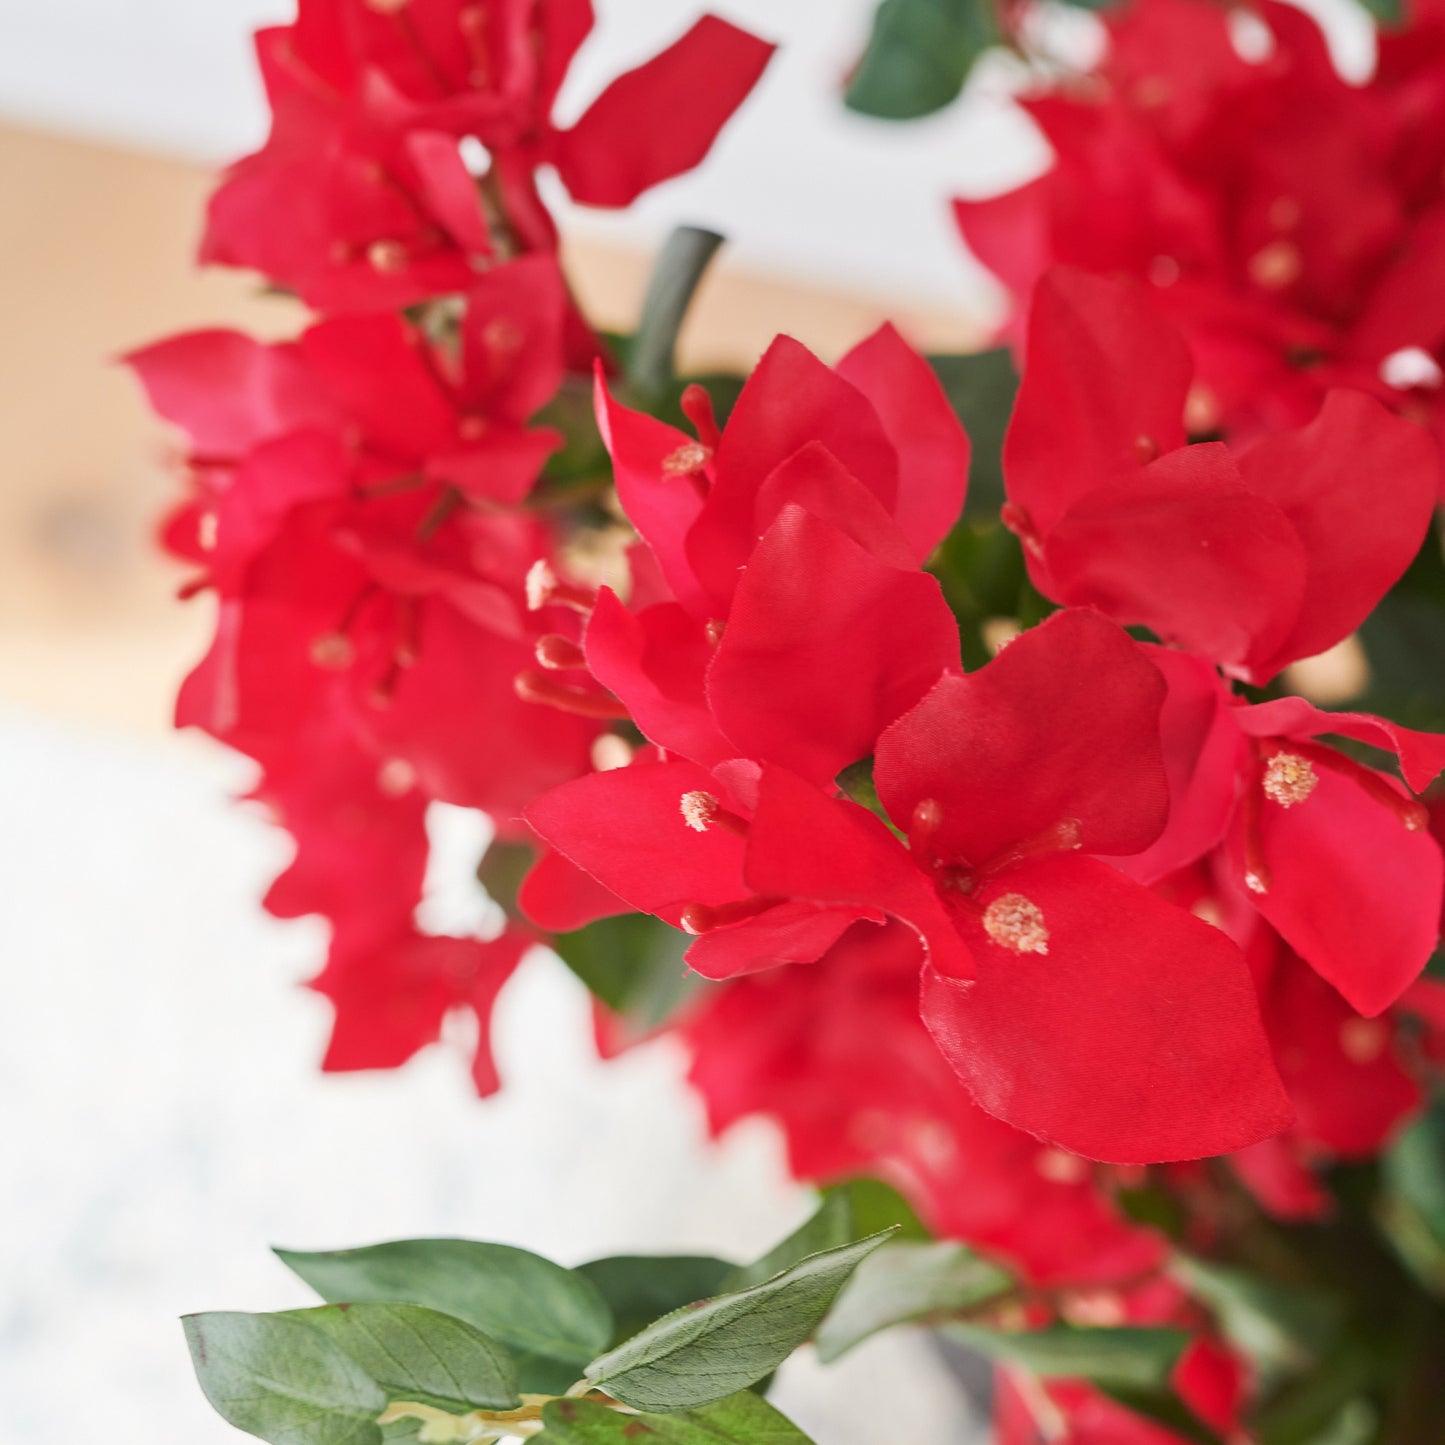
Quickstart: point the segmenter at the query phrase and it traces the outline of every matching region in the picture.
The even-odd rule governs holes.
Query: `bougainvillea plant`
[[[665,1032],[683,1041],[714,1131],[759,1114],[777,1121],[795,1174],[826,1191],[817,1217],[759,1262],[628,1257],[568,1269],[503,1245],[416,1240],[286,1260],[327,1303],[274,1316],[196,1315],[186,1327],[203,1388],[227,1420],[278,1445],[395,1441],[803,1441],[759,1393],[797,1345],[832,1359],[881,1328],[920,1323],[999,1363],[994,1420],[1002,1445],[1437,1445],[1445,1436],[1445,970],[1438,964],[1445,876],[1445,562],[1439,530],[1445,337],[1445,11],[1425,2],[1381,32],[1370,79],[1342,81],[1312,19],[1275,1],[1136,0],[1104,14],[1102,58],[1085,73],[1031,50],[1027,7],[887,0],[847,95],[854,108],[902,118],[948,101],[981,47],[1006,42],[1025,63],[1023,104],[1053,147],[1051,168],[1020,190],[956,205],[963,234],[1010,299],[997,352],[925,358],[887,325],[829,364],[780,336],[746,377],[676,375],[672,342],[718,237],[682,228],[663,250],[635,333],[597,332],[570,289],[536,177],[550,168],[579,203],[617,207],[699,161],[768,65],[770,45],[712,16],[603,90],[570,128],[553,125],[552,100],[593,19],[588,0],[302,0],[296,21],[258,37],[274,124],[266,146],[228,171],[212,201],[201,255],[299,295],[316,318],[289,343],[212,330],[168,338],[129,358],[155,409],[184,434],[186,490],[163,534],[216,609],[213,646],[182,687],[177,714],[256,762],[255,791],[296,845],[265,906],[329,921],[330,950],[313,984],[336,1009],[326,1069],[394,1068],[439,1039],[449,1014],[477,1016],[476,1089],[500,1087],[487,1036],[494,999],[532,950],[551,946],[592,992],[605,1056]],[[426,927],[427,816],[440,803],[485,813],[493,836],[476,872],[494,927],[443,937]]]

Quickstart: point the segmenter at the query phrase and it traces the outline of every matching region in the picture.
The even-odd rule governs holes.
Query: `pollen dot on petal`
[[[1252,256],[1248,263],[1249,275],[1256,284],[1267,290],[1280,290],[1293,284],[1300,276],[1302,269],[1302,258],[1298,246],[1291,241],[1280,239],[1267,244]]]
[[[940,1171],[948,1167],[956,1158],[957,1146],[949,1129],[938,1120],[925,1120],[917,1123],[909,1130],[908,1140],[926,1167]]]
[[[213,551],[217,544],[219,525],[216,513],[212,511],[206,511],[197,520],[197,542],[201,549],[207,551]]]
[[[416,784],[417,777],[415,767],[404,758],[394,757],[384,761],[378,771],[377,782],[380,791],[388,797],[400,797],[410,792]]]
[[[1207,387],[1197,383],[1190,388],[1186,398],[1183,421],[1187,432],[1195,436],[1204,435],[1216,431],[1220,421],[1220,407],[1217,399]]]
[[[1146,465],[1158,457],[1160,450],[1158,441],[1152,436],[1142,433],[1135,438],[1135,450],[1140,463]]]
[[[709,826],[717,816],[719,809],[719,801],[713,794],[699,790],[693,790],[683,794],[680,799],[680,810],[682,818],[688,827],[698,832],[706,832]]]
[[[662,460],[661,469],[664,476],[671,477],[681,477],[697,472],[710,460],[713,454],[711,449],[698,442],[685,442]]]
[[[475,441],[481,438],[488,429],[488,420],[482,416],[474,414],[463,416],[458,423],[458,430],[461,437],[467,441]]]
[[[311,644],[310,655],[312,662],[319,667],[335,670],[346,669],[354,661],[355,651],[351,642],[343,633],[333,632],[315,638]]]
[[[1338,1035],[1340,1048],[1348,1060],[1361,1065],[1373,1062],[1383,1054],[1388,1043],[1388,1031],[1384,1023],[1376,1019],[1353,1017],[1345,1020],[1340,1026]]]
[[[721,643],[726,631],[726,621],[719,619],[710,619],[705,626],[705,635],[710,645],[715,646]]]
[[[1267,796],[1283,808],[1289,808],[1307,800],[1318,784],[1319,779],[1309,760],[1296,754],[1279,751],[1268,760],[1262,779],[1262,786]]]
[[[1247,871],[1244,876],[1246,887],[1253,893],[1262,895],[1268,892],[1268,882],[1259,874],[1253,871]]]
[[[409,262],[409,255],[404,245],[400,241],[384,239],[371,243],[367,248],[366,253],[368,261],[375,271],[386,274],[393,274],[405,269]]]
[[[1045,1148],[1037,1154],[1034,1161],[1036,1172],[1048,1182],[1059,1184],[1077,1184],[1085,1181],[1089,1173],[1089,1167],[1086,1161],[1079,1156],[1058,1148]]]
[[[1042,912],[1038,906],[1021,894],[1009,893],[996,898],[985,910],[983,916],[983,927],[993,941],[1019,954],[1030,953],[1045,955],[1048,951],[1049,932],[1045,925]]]
[[[522,345],[524,338],[520,328],[511,319],[504,317],[497,317],[486,323],[483,332],[483,338],[488,348],[497,353],[509,354],[518,351]]]

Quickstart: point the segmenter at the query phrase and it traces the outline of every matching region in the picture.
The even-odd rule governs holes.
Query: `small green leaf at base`
[[[509,1349],[514,1356],[523,1392],[560,1393],[578,1378],[583,1365],[608,1345],[614,1325],[606,1302],[588,1278],[527,1251],[504,1245],[453,1239],[395,1241],[357,1249],[312,1253],[277,1250],[278,1257],[329,1303],[405,1303],[421,1305],[466,1322]]]
[[[433,1310],[409,1304],[360,1303],[286,1312],[285,1316],[320,1330],[370,1375],[390,1401],[405,1400],[460,1414],[478,1409],[507,1410],[520,1405],[516,1367],[504,1349],[474,1326]]]
[[[670,1413],[709,1404],[746,1388],[775,1369],[814,1332],[841,1287],[858,1264],[890,1237],[891,1231],[808,1257],[763,1284],[690,1307],[658,1320],[623,1345],[592,1362],[585,1374],[589,1382],[637,1409]]]
[[[543,1412],[544,1433],[536,1439],[548,1445],[650,1445],[813,1445],[809,1438],[758,1395],[745,1391],[691,1411],[671,1415],[625,1414],[588,1400],[557,1400],[548,1405]]]
[[[888,1244],[863,1261],[843,1289],[818,1332],[816,1343],[820,1360],[828,1364],[870,1336],[887,1328],[975,1307],[1011,1288],[1010,1275],[961,1245],[941,1241],[927,1244],[902,1242]]]
[[[382,1433],[376,1419],[387,1406],[386,1395],[365,1370],[322,1333],[293,1319],[275,1315],[217,1312],[185,1317],[183,1324],[198,1379],[210,1404],[228,1423],[273,1445],[381,1445]]]
[[[854,111],[879,118],[899,120],[919,118],[938,110],[957,99],[977,58],[999,38],[991,0],[883,0],[876,11],[872,36],[845,94],[845,104]]]
[[[1092,1328],[1060,1326],[1031,1331],[999,1332],[956,1322],[945,1327],[945,1334],[991,1358],[1014,1363],[1041,1377],[1082,1378],[1109,1390],[1146,1391],[1164,1389],[1189,1339],[1183,1331],[1163,1328]]]
[[[707,1256],[614,1256],[579,1265],[577,1272],[586,1276],[598,1288],[612,1310],[615,1326],[609,1349],[632,1337],[652,1321],[698,1300],[717,1294],[733,1267],[729,1262]]]

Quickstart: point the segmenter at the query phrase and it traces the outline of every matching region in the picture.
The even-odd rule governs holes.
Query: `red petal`
[[[1248,870],[1246,847],[1252,812],[1258,824],[1261,855],[1271,874],[1267,891],[1247,894],[1257,910],[1316,971],[1333,984],[1358,1012],[1373,1017],[1398,998],[1425,965],[1438,940],[1442,890],[1442,861],[1439,846],[1427,832],[1409,832],[1397,815],[1349,777],[1320,766],[1313,792],[1290,808],[1261,797],[1257,809],[1239,807],[1229,841],[1231,861],[1240,880]],[[1404,791],[1381,775],[1381,784]]]
[[[462,329],[465,404],[477,413],[522,423],[555,396],[565,372],[562,344],[564,318],[567,307],[566,285],[554,257],[534,254],[488,270],[471,288]]]
[[[712,489],[687,542],[687,553],[698,575],[721,609],[731,596],[739,573],[760,533],[756,512],[758,492],[775,469],[808,443],[817,441],[891,513],[897,498],[898,459],[875,412],[857,390],[790,337],[780,336],[772,343],[747,382],[729,418],[717,452]]]
[[[1403,774],[1414,792],[1422,792],[1445,767],[1445,735],[1405,729],[1385,718],[1350,712],[1328,712],[1316,708],[1300,697],[1287,697],[1238,709],[1235,715],[1242,730],[1252,737],[1314,737],[1332,733],[1394,753],[1400,760]]]
[[[1246,488],[1228,451],[1221,444],[1201,444],[1170,452],[1132,478],[1097,490],[1074,506],[1045,539],[1044,555],[1053,595],[1075,606],[1094,605],[1121,623],[1146,625],[1162,638],[1229,666],[1274,648],[1298,622],[1306,584],[1306,556],[1293,527],[1277,506]]]
[[[584,776],[540,796],[526,810],[526,819],[545,841],[637,910],[676,920],[689,904],[715,905],[740,900],[750,893],[742,877],[743,840],[718,825],[696,832],[683,819],[680,800],[688,792],[718,793],[718,785],[710,774],[690,763],[678,760],[659,763],[636,763],[626,768]]]
[[[633,911],[626,903],[561,854],[545,849],[529,871],[518,890],[518,903],[525,916],[540,928],[550,932],[571,932],[597,920]]]
[[[459,249],[477,256],[489,256],[492,251],[492,242],[474,178],[470,175],[462,158],[456,137],[435,131],[413,131],[405,137],[405,150],[416,175],[419,193],[429,213],[441,223]]]
[[[1314,422],[1297,431],[1269,436],[1238,457],[1245,483],[1281,508],[1303,542],[1307,565],[1303,598],[1295,627],[1272,649],[1259,648],[1250,671],[1262,683],[1292,660],[1322,652],[1358,627],[1413,559],[1428,530],[1441,483],[1437,445],[1420,426],[1389,414],[1379,403],[1359,392],[1331,391]]]
[[[196,451],[231,458],[263,441],[295,428],[333,426],[339,418],[334,404],[305,366],[295,345],[267,345],[234,331],[215,329],[179,334],[128,354],[124,359],[136,374],[154,411],[186,431]]]
[[[945,668],[958,662],[957,626],[934,577],[884,565],[829,524],[792,505],[779,515],[755,550],[736,593],[727,628],[708,673],[708,692],[717,721],[741,754],[777,763],[827,786],[842,768],[871,754],[880,732],[913,705]]]
[[[886,324],[838,362],[836,373],[857,387],[871,403],[899,457],[898,493],[894,513],[898,526],[913,547],[914,561],[921,564],[956,522],[964,506],[970,463],[970,442],[933,370],[903,339],[891,324]]]
[[[885,920],[880,912],[853,908],[825,908],[802,902],[785,902],[738,924],[711,930],[694,941],[685,956],[687,964],[701,976],[718,981],[790,963],[812,963],[821,958],[855,922],[863,919],[880,924]]]
[[[1004,450],[1004,467],[1010,500],[1027,510],[1034,526],[1045,536],[1069,508],[1100,485],[1131,472],[1184,443],[1183,410],[1192,370],[1187,348],[1178,334],[1155,313],[1143,289],[1134,283],[1111,280],[1058,266],[1041,278],[1033,298],[1026,363]]]
[[[940,1047],[983,1107],[1003,1120],[1092,1159],[1121,1163],[1147,1163],[1196,1158],[1238,1150],[1286,1127],[1291,1111],[1272,1064],[1247,967],[1237,948],[1221,933],[1093,860],[1074,856],[1029,863],[1001,875],[976,899],[981,909],[1005,895],[1018,894],[1041,911],[1048,952],[1016,952],[988,936],[981,922],[965,935],[976,960],[976,981],[962,984],[926,968],[923,1014]]]
[[[1015,639],[988,665],[970,676],[945,676],[913,711],[889,728],[878,742],[875,776],[880,796],[893,819],[906,828],[918,803],[930,798],[942,805],[942,823],[935,837],[937,856],[979,864],[1070,819],[1079,823],[1081,847],[1088,852],[1123,854],[1141,851],[1159,836],[1167,819],[1168,791],[1159,733],[1166,683],[1143,649],[1118,627],[1091,613],[1064,611]]]
[[[573,199],[581,204],[611,207],[629,206],[644,190],[700,164],[722,127],[746,97],[763,72],[775,47],[714,16],[703,16],[672,46],[612,82],[571,129],[556,136],[552,158]]]
[[[650,741],[708,768],[735,755],[737,751],[722,734],[707,705],[704,687],[706,672],[715,652],[702,625],[676,604],[657,604],[634,615],[604,586],[588,622],[585,637],[587,663],[594,677],[623,701],[636,724]]]
[[[972,972],[969,957],[925,877],[903,846],[874,815],[857,805],[828,795],[783,769],[772,767],[763,770],[757,807],[749,833],[744,871],[748,883],[758,894],[881,910],[907,923],[920,938],[938,967],[953,976],[966,977]]]
[[[624,407],[609,394],[601,362],[597,363],[594,394],[598,427],[612,460],[617,493],[626,514],[650,548],[677,600],[697,617],[706,618],[710,610],[685,551],[685,538],[703,507],[703,494],[688,476],[669,475],[663,466],[667,459],[697,444],[686,434],[650,416]]]

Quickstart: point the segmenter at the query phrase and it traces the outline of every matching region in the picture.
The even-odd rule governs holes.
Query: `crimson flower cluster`
[[[1024,93],[1020,102],[1054,151],[1053,166],[1037,180],[994,198],[956,202],[957,221],[971,250],[1005,284],[1012,304],[1006,333],[1021,341],[1032,288],[1046,269],[1061,263],[1148,282],[1163,312],[1185,333],[1198,369],[1186,419],[1191,434],[1259,435],[1308,423],[1330,387],[1362,390],[1440,433],[1445,327],[1440,270],[1445,227],[1445,10],[1434,0],[1411,0],[1409,24],[1377,34],[1378,61],[1366,85],[1342,80],[1316,22],[1298,7],[1272,0],[1237,10],[1205,0],[1135,0],[1102,13],[1109,43],[1097,68],[1084,74],[1056,71]]]
[[[275,345],[214,329],[169,338],[128,358],[156,410],[185,433],[189,494],[165,524],[165,543],[217,603],[213,646],[180,691],[177,722],[202,728],[261,765],[256,795],[294,837],[297,855],[265,900],[280,917],[320,913],[333,926],[329,960],[315,984],[337,1007],[327,1068],[395,1067],[437,1037],[448,1012],[472,1009],[483,1023],[474,1074],[482,1093],[497,1087],[485,1029],[495,995],[536,935],[517,924],[490,938],[433,936],[415,922],[427,869],[429,803],[484,810],[504,837],[535,793],[587,770],[601,724],[585,697],[564,711],[519,696],[518,674],[535,675],[538,638],[576,639],[580,616],[562,601],[529,607],[528,579],[539,565],[565,576],[568,519],[528,502],[563,436],[543,418],[572,373],[606,352],[580,318],[555,255],[555,230],[535,191],[538,168],[554,167],[579,201],[616,206],[696,163],[764,68],[772,47],[722,21],[705,17],[668,50],[613,82],[568,130],[548,118],[571,59],[593,25],[589,0],[302,0],[295,23],[257,36],[274,122],[266,146],[230,169],[211,202],[201,259],[254,269],[324,314],[296,340]]]

